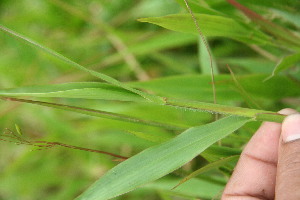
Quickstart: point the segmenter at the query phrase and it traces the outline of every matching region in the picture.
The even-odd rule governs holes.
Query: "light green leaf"
[[[271,75],[267,78],[264,80],[268,80],[279,73],[280,72],[284,70],[294,66],[298,63],[300,62],[300,51],[299,53],[293,54],[285,57],[281,59],[274,69]]]
[[[210,177],[214,180],[200,179],[192,179],[176,189],[177,190],[171,190],[173,186],[177,184],[180,180],[181,179],[175,178],[166,177],[145,185],[141,188],[144,189],[150,189],[154,190],[163,191],[174,196],[179,195],[185,197],[194,197],[193,199],[195,200],[195,198],[199,199],[213,199],[224,189],[224,185],[220,181],[219,179],[215,180],[217,179]]]
[[[167,105],[168,105],[176,107],[179,109],[189,109],[197,111],[204,111],[214,113],[225,114],[230,115],[234,115],[238,116],[251,118],[252,120],[263,121],[268,121],[281,123],[284,119],[286,115],[279,114],[275,112],[271,112],[269,111],[252,109],[239,107],[229,106],[211,103],[202,102],[196,101],[178,100],[174,99],[168,99],[167,101],[166,99]]]
[[[229,66],[227,66],[228,69],[231,75],[232,79],[235,84],[236,87],[241,95],[247,103],[250,108],[253,108],[262,109],[262,108],[251,95],[248,94],[248,93],[243,87],[238,80],[233,72]]]
[[[0,96],[20,97],[24,96],[37,97],[56,97],[69,98],[92,99],[115,100],[126,101],[134,101],[145,102],[146,100],[140,96],[136,94],[122,88],[104,83],[88,82],[79,82],[77,83],[70,83],[50,85],[29,86],[10,89],[0,90]]]
[[[271,35],[273,35],[276,39],[275,41],[281,46],[283,45],[288,48],[292,48],[296,50],[299,50],[300,42],[300,37],[284,27],[276,24],[270,21],[269,21],[262,16],[243,5],[235,1],[228,1],[228,3],[229,3],[235,7],[242,12],[255,23],[259,25],[261,28],[263,30]]]
[[[148,56],[152,54],[152,53],[156,53],[160,51],[185,45],[193,44],[193,43],[197,41],[197,37],[193,35],[189,34],[178,33],[178,32],[163,31],[154,35],[151,37],[147,38],[147,40],[143,40],[143,42],[135,43],[137,44],[132,44],[129,48],[129,50],[133,53],[138,56],[142,55],[146,55]]]
[[[136,82],[130,83],[130,86],[139,88],[149,90],[159,95],[170,98],[186,99],[191,100],[205,101],[207,102],[212,101],[213,97],[211,86],[211,79],[210,75],[183,75],[179,76],[173,76],[165,77],[143,82]],[[285,76],[277,76],[266,82],[262,82],[268,74],[252,74],[248,75],[236,76],[241,86],[255,99],[260,98],[271,100],[276,100],[287,97],[296,97],[300,95],[300,92],[298,83]],[[226,104],[226,102],[239,101],[243,99],[239,93],[234,88],[235,84],[231,79],[230,75],[223,75],[215,75],[216,85],[216,89],[219,103]],[[289,87],[289,90],[285,89]]]
[[[177,169],[192,159],[214,143],[230,134],[245,124],[249,119],[240,117],[230,116],[209,124],[188,129],[177,137],[159,145],[151,147],[123,162],[112,169],[103,176],[79,197],[76,199],[85,200],[103,200],[110,199],[128,192],[144,184],[155,180]]]
[[[214,75],[217,74],[219,74],[219,71],[215,60],[210,47],[207,43],[207,46],[204,44],[201,38],[202,37],[198,37],[198,56],[199,60],[200,68],[202,74],[207,74],[211,75],[211,66],[210,59],[212,59],[212,64]],[[210,58],[209,51],[211,55],[211,57]],[[208,48],[210,49],[207,49]]]
[[[232,161],[236,161],[240,158],[239,157],[237,154],[236,156],[232,156],[210,163],[199,169],[190,174],[180,181],[174,188],[174,189],[176,188],[187,181],[192,180],[190,179],[194,178],[202,173],[204,173],[213,169],[224,166],[226,164]]]
[[[15,127],[17,132],[21,137],[23,134],[21,128],[16,124],[15,123]]]
[[[156,143],[161,143],[166,141],[170,139],[170,137],[166,137],[150,134],[141,132],[133,131],[128,131],[128,132],[137,137],[142,139]]]
[[[69,65],[85,72],[90,73],[90,74],[107,82],[116,86],[120,87],[137,94],[141,96],[150,101],[156,102],[157,103],[164,104],[163,98],[153,95],[137,90],[126,85],[111,77],[106,75],[99,72],[94,71],[84,67],[81,65],[73,61],[59,53],[34,41],[24,36],[13,31],[2,25],[0,25],[0,30],[5,33],[13,37],[22,41],[26,44],[34,47],[47,53],[48,54],[53,56],[64,62]]]
[[[229,157],[241,154],[242,150],[237,148],[232,148],[224,146],[213,145],[211,146],[201,153],[202,158],[203,157],[210,162],[214,162],[219,160],[225,157]],[[235,134],[230,135],[231,136]]]
[[[194,13],[198,13],[214,15],[223,15],[223,13],[219,11],[213,9],[208,6],[206,2],[203,1],[201,2],[197,0],[189,0],[188,2],[191,9]],[[185,0],[176,0],[177,3],[182,7],[185,9],[187,9],[187,7],[184,1]]]
[[[98,110],[80,107],[73,106],[62,104],[53,103],[40,101],[36,101],[23,99],[19,99],[10,97],[3,97],[0,99],[6,100],[34,104],[48,107],[60,109],[68,111],[70,111],[87,115],[96,117],[100,117],[110,119],[123,121],[128,122],[137,123],[152,126],[159,127],[163,127],[167,129],[174,130],[183,130],[183,128],[179,126],[162,123],[150,120],[145,120],[135,117],[133,117],[126,115]]]
[[[205,36],[209,36],[226,37],[233,39],[242,41],[247,43],[264,44],[269,44],[270,38],[266,35],[259,31],[252,28],[248,27],[244,24],[241,24],[234,20],[233,19],[220,16],[211,15],[203,14],[194,14]],[[169,15],[161,17],[143,18],[138,20],[142,22],[146,22],[158,25],[171,30],[180,32],[198,34],[197,30],[193,21],[190,14],[176,14],[172,15]]]

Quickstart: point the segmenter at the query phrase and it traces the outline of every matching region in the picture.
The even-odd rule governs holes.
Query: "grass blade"
[[[73,61],[59,53],[36,42],[24,36],[13,31],[2,25],[0,25],[0,30],[5,33],[11,36],[24,42],[28,45],[32,46],[49,54],[55,57],[69,65],[85,72],[90,73],[90,74],[107,82],[116,86],[120,87],[137,94],[141,96],[150,101],[151,101],[162,104],[164,103],[163,99],[160,97],[143,92],[130,87],[109,76],[86,68],[79,64]]]
[[[214,162],[210,163],[199,169],[190,174],[180,181],[173,189],[175,189],[182,184],[199,175],[202,173],[206,172],[213,169],[224,166],[227,163],[233,161],[237,161],[239,158],[239,156],[237,155],[233,156],[231,156]]]
[[[294,66],[298,63],[299,65],[300,59],[300,51],[299,53],[293,54],[285,57],[281,59],[274,69],[271,75],[265,79],[265,81],[268,80],[276,75],[280,72],[284,70]]]
[[[274,36],[277,40],[277,41],[282,43],[288,48],[292,48],[296,50],[300,50],[300,37],[287,29],[284,28],[267,20],[260,15],[246,7],[234,0],[227,0],[228,4],[229,3],[241,11],[249,18],[254,22],[261,26],[262,30],[263,29],[270,34]]]
[[[261,32],[248,27],[243,24],[243,25],[236,21],[232,19],[220,16],[211,15],[203,14],[195,14],[195,18],[204,31],[203,34],[206,36],[210,36],[225,37],[251,44],[268,44],[272,45],[268,36]],[[172,14],[174,15],[169,15],[161,17],[143,18],[138,21],[152,23],[171,30],[180,32],[198,34],[198,31],[196,30],[190,15],[188,14]]]
[[[149,148],[118,165],[112,169],[102,177],[80,196],[76,200],[103,200],[110,199],[128,192],[144,184],[155,180],[177,169],[192,159],[211,145],[233,132],[245,124],[249,119],[246,118],[230,116],[206,125],[190,128],[175,138],[156,146]]]
[[[252,98],[239,82],[236,77],[235,75],[229,66],[228,64],[227,67],[231,75],[232,79],[236,86],[236,87],[241,95],[245,100],[251,109],[252,108],[262,109],[260,105],[255,101],[256,100]]]
[[[150,91],[154,93],[168,98],[185,99],[207,102],[211,102],[213,96],[211,88],[211,77],[208,75],[204,75],[188,74],[190,75],[172,76],[159,78],[143,82],[136,82],[130,83],[130,86],[144,90]],[[299,83],[285,76],[278,76],[274,77],[268,81],[263,83],[263,80],[266,78],[267,74],[251,74],[249,75],[240,75],[236,77],[241,85],[253,98],[257,99],[270,101],[271,100],[280,100],[287,97],[298,97],[300,94]],[[215,76],[216,80],[216,86],[219,104],[227,104],[235,101],[238,102],[243,100],[240,94],[234,89],[235,85],[230,75],[221,74]]]
[[[80,82],[76,83],[69,83],[48,85],[30,86],[8,89],[0,90],[0,96],[21,97],[27,96],[34,97],[52,97],[69,98],[92,99],[114,100],[123,101],[128,101],[145,102],[146,100],[140,96],[127,90],[121,88],[116,86],[104,83],[90,82]]]
[[[74,112],[84,114],[91,116],[106,118],[110,119],[123,121],[127,122],[138,123],[151,126],[160,127],[172,130],[181,130],[184,128],[174,125],[170,125],[157,122],[148,120],[144,120],[137,118],[125,115],[114,113],[104,111],[85,108],[72,106],[61,104],[38,101],[37,101],[7,97],[2,97],[1,99],[10,101],[14,101],[28,103],[44,106],[49,107],[56,108],[60,109]]]
[[[192,179],[184,184],[180,187],[175,190],[175,191],[170,189],[174,186],[174,185],[180,181],[180,179],[176,178],[167,177],[158,180],[154,182],[148,184],[142,187],[145,188],[150,189],[158,191],[163,191],[168,194],[169,194],[176,197],[171,199],[173,200],[177,197],[175,196],[181,196],[177,199],[191,200],[208,199],[213,200],[216,195],[217,194],[221,192],[224,188],[225,183],[220,182],[222,181],[217,181],[216,182],[214,178],[208,179],[210,180],[204,179]]]
[[[173,106],[184,109],[189,109],[214,113],[224,114],[250,118],[253,120],[264,121],[278,122],[282,122],[286,116],[287,115],[283,115],[273,112],[269,111],[252,109],[237,107],[223,105],[210,103],[193,101],[182,100],[170,99],[166,99],[167,105]]]

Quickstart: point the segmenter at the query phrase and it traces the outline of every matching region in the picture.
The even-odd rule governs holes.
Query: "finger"
[[[299,191],[300,185],[300,114],[295,114],[287,117],[284,121],[282,127],[282,134],[279,146],[279,153],[277,174],[276,187],[276,199],[300,200],[300,189]]]
[[[242,153],[239,161],[235,169],[233,174],[226,187],[222,198],[227,200],[232,199],[274,199],[276,175],[277,168],[278,148],[279,141],[281,129],[281,124],[272,122],[265,122],[259,129],[251,139],[247,145]],[[288,115],[297,112],[291,109],[285,109],[279,112],[279,113]]]

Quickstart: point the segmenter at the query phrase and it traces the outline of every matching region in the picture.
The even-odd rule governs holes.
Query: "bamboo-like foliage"
[[[36,105],[66,111],[89,117],[89,119],[113,120],[113,124],[107,122],[107,126],[117,126],[121,129],[134,129],[125,131],[133,136],[135,141],[142,141],[146,144],[140,149],[123,156],[111,152],[76,146],[60,142],[33,140],[24,139],[23,129],[16,125],[17,134],[12,131],[3,133],[0,140],[22,144],[44,149],[59,147],[109,155],[119,158],[121,162],[107,172],[84,192],[76,194],[77,199],[94,200],[104,200],[114,198],[140,188],[150,188],[160,191],[169,191],[162,194],[158,192],[164,200],[170,198],[169,193],[190,198],[212,198],[226,183],[224,176],[201,178],[202,174],[212,170],[228,175],[233,167],[233,163],[238,159],[241,147],[248,139],[246,132],[253,132],[252,123],[267,121],[281,123],[286,116],[274,112],[280,107],[272,108],[269,104],[290,102],[300,95],[299,84],[299,76],[277,76],[282,72],[287,72],[299,64],[299,36],[295,32],[269,21],[251,9],[252,4],[248,2],[244,6],[233,0],[228,0],[227,6],[234,10],[217,10],[211,2],[201,3],[195,0],[177,0],[177,4],[187,12],[156,17],[141,18],[137,21],[156,25],[176,32],[165,32],[133,45],[108,23],[78,11],[75,6],[58,0],[48,0],[52,5],[85,23],[102,28],[101,32],[118,53],[109,56],[102,61],[102,67],[123,61],[134,76],[147,81],[122,82],[105,73],[99,72],[97,67],[86,67],[51,48],[1,24],[0,30],[8,36],[9,40],[18,40],[25,44],[26,48],[32,47],[67,68],[82,76],[93,75],[93,82],[87,81],[44,84],[0,89],[0,98],[2,103]],[[235,74],[229,67],[230,73],[218,63],[218,74],[214,74],[213,64],[219,61],[214,55],[214,47],[209,45],[205,38],[224,38],[235,41],[233,43],[244,44],[276,63],[267,75],[256,73],[244,75]],[[179,58],[172,58],[159,51],[161,50],[195,42],[202,43],[208,52],[199,57],[208,59],[210,66],[200,66],[211,70],[211,74],[196,74],[194,70],[183,66]],[[157,62],[160,62],[181,75],[146,80],[150,77],[139,62],[139,55],[146,55]],[[177,170],[199,156],[205,161],[201,167],[189,168],[187,173],[181,175]],[[75,105],[67,103],[56,102],[57,98],[73,102],[85,101],[93,102],[96,104]],[[190,191],[191,184],[213,191],[205,193]],[[236,13],[237,9],[252,21],[252,24]],[[166,189],[157,180],[165,176]],[[273,54],[285,52],[279,60]],[[173,180],[169,173],[181,176]],[[241,135],[231,134],[240,130]],[[253,66],[253,71],[262,70]],[[112,144],[120,138],[114,137]],[[145,127],[141,132],[137,127]],[[235,65],[236,58],[230,64]],[[275,53],[271,49],[279,49]],[[222,146],[221,139],[226,145]],[[130,124],[125,128],[123,124]],[[68,80],[69,76],[63,77]],[[294,26],[300,28],[299,24]],[[203,186],[204,183],[210,186]],[[101,143],[101,139],[96,141]],[[190,186],[185,188],[185,184]]]

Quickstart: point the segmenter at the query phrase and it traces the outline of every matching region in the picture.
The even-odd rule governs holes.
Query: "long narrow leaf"
[[[275,37],[279,42],[283,43],[286,47],[293,48],[297,50],[299,50],[300,42],[300,37],[287,29],[272,22],[267,20],[257,13],[251,10],[250,9],[234,0],[227,0],[227,2],[228,2],[241,11],[254,22],[261,26],[261,28]]]
[[[236,130],[245,124],[250,119],[239,117],[231,116],[209,124],[189,129],[173,139],[159,145],[149,148],[125,161],[112,169],[102,177],[76,200],[103,200],[110,199],[128,192],[142,185],[155,180],[177,169],[192,159],[215,142],[218,141]]]
[[[39,105],[54,108],[70,111],[78,113],[85,114],[91,116],[106,118],[110,119],[123,121],[127,122],[138,123],[148,125],[150,126],[161,127],[172,130],[181,130],[184,128],[174,125],[165,124],[153,121],[141,119],[125,115],[109,112],[98,110],[79,107],[72,106],[61,104],[38,101],[37,101],[7,97],[2,97],[1,99],[5,100],[21,102]]]
[[[194,101],[181,100],[171,99],[166,99],[167,105],[173,106],[184,109],[189,109],[197,111],[205,111],[213,113],[217,113],[230,115],[234,115],[238,116],[251,118],[254,120],[263,121],[282,122],[286,116],[273,112],[270,111],[260,110],[245,108],[230,106],[223,105],[210,103]]]
[[[34,41],[24,36],[13,31],[2,25],[0,25],[0,30],[5,33],[11,36],[24,42],[28,45],[32,46],[49,54],[55,57],[71,66],[81,70],[89,73],[92,75],[105,81],[116,86],[121,87],[127,90],[137,94],[141,96],[150,101],[151,101],[162,104],[164,103],[163,99],[160,97],[143,92],[130,87],[109,76],[89,69],[84,67],[81,65],[73,61],[59,53]]]
[[[296,53],[285,57],[281,59],[274,69],[271,75],[267,78],[264,80],[268,80],[276,75],[280,72],[284,70],[294,66],[298,63],[300,62],[300,52],[298,53]]]
[[[192,179],[188,182],[187,182],[180,187],[175,190],[171,190],[171,189],[174,185],[180,181],[181,180],[177,178],[173,178],[167,177],[166,178],[162,178],[158,180],[148,184],[147,184],[141,188],[145,188],[159,191],[163,191],[168,194],[170,194],[173,196],[178,196],[183,197],[179,199],[187,199],[185,200],[191,199],[195,200],[196,199],[215,199],[214,197],[218,196],[218,192],[219,194],[224,188],[225,183],[221,183],[219,178],[218,181],[214,180],[215,177],[209,177],[212,178],[208,180],[206,179]]]
[[[142,102],[147,100],[138,95],[122,88],[112,85],[104,83],[88,82],[79,82],[77,83],[72,83],[58,84],[48,85],[30,86],[8,89],[0,90],[0,96],[21,97],[29,96],[32,97],[53,97],[70,98],[93,99],[113,100],[126,101],[137,101]]]
[[[159,95],[170,98],[187,99],[208,102],[212,100],[213,96],[211,88],[211,79],[210,75],[197,75],[187,75],[163,77],[143,82],[134,82],[130,83],[130,86],[144,90],[151,91]],[[268,74],[252,74],[248,75],[240,75],[236,77],[241,85],[253,98],[258,99],[279,100],[288,97],[298,97],[300,94],[299,83],[285,76],[279,76],[274,77],[268,81],[263,83],[264,80]],[[216,89],[218,96],[218,102],[222,104],[228,104],[228,102],[236,101],[240,101],[243,99],[239,93],[234,90],[235,85],[231,79],[231,75],[222,74],[220,75],[215,75],[216,85]]]
[[[243,25],[236,21],[232,19],[220,16],[211,15],[203,14],[195,14],[195,17],[204,32],[202,33],[206,36],[213,36],[226,37],[242,41],[246,43],[263,44],[270,44],[270,38],[266,35],[259,31],[250,28],[243,24]],[[188,14],[175,14],[161,17],[143,18],[138,20],[142,22],[146,22],[158,25],[171,30],[180,32],[198,34],[197,30],[196,30],[190,15]]]
[[[179,186],[189,180],[201,174],[202,173],[206,172],[213,169],[224,166],[225,164],[230,162],[233,161],[237,161],[239,157],[238,155],[234,156],[231,156],[214,162],[210,163],[199,169],[190,174],[180,181],[173,189],[177,188]]]

